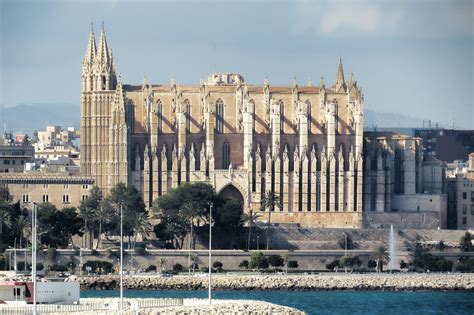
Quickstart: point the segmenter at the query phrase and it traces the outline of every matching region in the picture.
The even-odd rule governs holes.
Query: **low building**
[[[0,173],[10,173],[23,172],[25,164],[34,160],[34,147],[30,145],[26,145],[18,144],[13,143],[13,144],[4,145],[0,145]]]
[[[456,190],[455,193],[456,199],[457,229],[474,230],[474,153],[470,153],[468,161],[467,170],[465,173],[461,173],[457,174],[455,182],[455,186]]]
[[[32,202],[42,203],[43,202],[49,202],[53,204],[58,208],[69,207],[79,207],[81,200],[88,198],[89,192],[95,182],[94,178],[86,176],[73,176],[56,174],[32,173],[20,173],[10,174],[0,173],[0,185],[7,186],[15,202],[20,201],[21,206],[25,208],[31,208]]]
[[[423,139],[423,151],[424,155],[432,156],[444,162],[452,162],[455,160],[465,159],[468,154],[474,151],[474,130],[461,130],[437,128],[419,128],[415,130],[414,136]]]
[[[422,142],[420,138],[411,137],[390,132],[365,132],[364,155],[364,227],[387,227],[393,224],[396,228],[421,228],[425,229],[440,228],[446,228],[447,199],[445,177],[445,164],[431,156],[424,156]]]

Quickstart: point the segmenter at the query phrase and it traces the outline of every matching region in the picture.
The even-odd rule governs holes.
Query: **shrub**
[[[90,272],[101,274],[104,274],[111,273],[113,269],[113,264],[107,261],[102,261],[96,260],[92,261],[91,260],[87,261],[83,264],[82,269],[83,271],[87,271],[87,267],[90,267]]]
[[[468,252],[473,251],[474,247],[472,245],[472,237],[470,233],[468,232],[466,232],[462,237],[460,241],[460,248],[462,252]]]
[[[249,264],[248,260],[242,260],[239,265],[239,268],[243,268],[247,269],[249,268]]]
[[[268,268],[268,261],[266,257],[260,252],[255,252],[251,254],[249,266],[251,268],[265,269]]]
[[[343,256],[340,261],[340,265],[343,267],[351,267],[353,264],[353,258],[349,256]]]
[[[77,265],[76,264],[74,261],[69,261],[67,264],[67,268],[71,269],[72,271],[75,267],[76,268]]]
[[[291,260],[289,261],[288,262],[288,267],[291,268],[298,268],[298,266],[299,266],[297,261],[295,260]]]
[[[199,270],[204,273],[208,273],[209,272],[209,268],[207,267],[203,267],[205,266],[201,267],[200,268]]]
[[[400,269],[404,269],[408,268],[409,265],[403,260],[401,260],[400,263]]]
[[[215,261],[213,264],[213,268],[214,268],[218,269],[223,267],[223,266],[222,262],[218,261]]]
[[[367,267],[370,268],[376,268],[377,264],[375,261],[376,260],[369,260],[367,264]]]
[[[346,247],[346,243],[345,245],[346,239],[346,237],[344,236],[340,238],[339,237],[337,244],[338,242],[338,246],[342,249],[345,249]],[[347,249],[349,250],[354,249],[355,245],[350,236],[347,236]]]
[[[444,242],[442,241],[444,240],[440,240],[435,246],[436,249],[442,251],[446,248],[446,246]]]
[[[93,249],[92,249],[90,253],[92,256],[98,256],[99,254],[99,252],[97,250]]]
[[[327,269],[332,271],[333,270],[337,267],[341,267],[340,265],[340,261],[337,259],[327,264],[326,263],[326,267]]]
[[[181,272],[183,270],[183,266],[181,264],[177,263],[174,265],[173,266],[173,271]]]
[[[145,272],[156,272],[157,268],[157,266],[155,265],[149,265],[145,270]]]
[[[275,267],[279,267],[284,266],[284,260],[282,256],[278,255],[270,255],[268,258],[268,262],[270,266]]]

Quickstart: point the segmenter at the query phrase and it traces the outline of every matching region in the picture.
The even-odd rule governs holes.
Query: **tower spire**
[[[87,48],[84,60],[84,66],[91,66],[95,58],[97,50],[95,41],[95,37],[93,29],[93,22],[91,22],[91,28],[88,46],[88,48]]]
[[[105,32],[104,28],[104,24],[102,21],[102,28],[99,41],[99,46],[97,52],[97,60],[98,62],[102,67],[111,65],[110,64],[111,58],[109,54],[110,52],[108,48]]]
[[[342,59],[340,56],[339,61],[337,76],[336,83],[335,81],[334,87],[337,92],[342,88],[345,90],[346,90],[346,85],[345,83],[343,69]]]

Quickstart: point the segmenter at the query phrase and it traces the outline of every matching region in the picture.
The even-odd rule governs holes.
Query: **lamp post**
[[[212,279],[211,281],[212,266],[212,210],[213,204],[212,202],[208,202],[209,207],[210,205],[209,222],[209,266],[208,271],[209,275],[208,288],[208,293],[209,305],[213,304],[212,303],[211,287]]]
[[[120,311],[123,312],[123,207],[121,202],[120,205]]]
[[[36,254],[37,248],[36,250],[37,244],[37,215],[36,202],[33,202],[32,213],[32,269],[33,291],[33,314],[35,315],[37,314],[36,301],[37,303],[36,277]]]
[[[345,251],[344,256],[347,257],[347,234],[348,233],[344,232],[345,240]],[[345,267],[345,273],[347,273],[347,267],[345,264],[344,269]]]

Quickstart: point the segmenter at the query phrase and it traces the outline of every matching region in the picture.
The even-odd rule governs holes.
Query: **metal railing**
[[[119,299],[113,299],[106,302],[87,302],[83,304],[57,305],[37,305],[37,314],[60,313],[98,311],[109,310],[107,311],[119,310],[120,303]],[[154,308],[174,306],[179,306],[183,305],[183,298],[173,298],[155,299],[149,298],[151,299],[125,299],[124,304],[124,310],[138,310],[144,308]],[[9,315],[21,315],[32,314],[33,310],[33,305],[11,305],[5,304],[0,306],[0,314]]]

